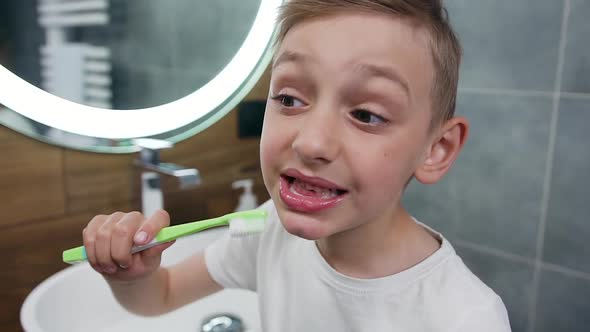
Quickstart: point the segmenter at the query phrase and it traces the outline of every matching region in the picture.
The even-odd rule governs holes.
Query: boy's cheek
[[[260,159],[262,171],[263,173],[267,173],[274,163],[276,163],[275,159],[279,152],[277,151],[276,144],[269,135],[264,135],[261,137],[260,150]]]
[[[281,122],[277,119],[276,111],[269,105],[267,105],[264,116],[263,120],[263,124],[261,134],[261,147],[267,142],[273,140],[277,138],[277,132],[280,131]]]
[[[268,114],[273,112],[271,111],[273,110],[267,109],[264,120],[261,136],[260,146],[261,152],[266,151],[273,151],[274,153],[278,153],[280,149],[288,147],[289,124],[284,121],[281,121],[278,119],[276,114]]]

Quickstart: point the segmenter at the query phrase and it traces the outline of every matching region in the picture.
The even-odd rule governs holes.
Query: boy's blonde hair
[[[290,29],[297,24],[309,19],[332,15],[344,11],[360,11],[408,18],[425,27],[430,33],[432,57],[435,70],[431,94],[433,105],[433,115],[431,123],[431,128],[441,124],[454,116],[459,72],[459,66],[461,58],[461,47],[458,39],[449,23],[448,14],[442,3],[442,0],[288,0],[280,9],[278,19],[279,27],[277,44],[281,43]]]

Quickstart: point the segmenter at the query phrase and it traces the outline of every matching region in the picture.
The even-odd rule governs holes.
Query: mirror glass
[[[28,0],[1,1],[0,8],[0,98],[0,123],[28,135],[53,143],[80,149],[104,152],[131,152],[136,150],[130,142],[134,137],[149,137],[177,141],[195,134],[213,123],[238,103],[259,78],[270,60],[276,8],[282,1],[276,0]]]

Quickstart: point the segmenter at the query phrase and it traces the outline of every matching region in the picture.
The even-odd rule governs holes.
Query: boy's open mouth
[[[348,193],[346,189],[342,188],[335,184],[321,178],[306,176],[294,170],[289,170],[280,176],[280,185],[279,192],[281,200],[292,210],[309,213],[328,209],[334,207],[344,200]]]
[[[347,191],[336,187],[316,184],[291,176],[283,175],[284,178],[289,185],[289,189],[292,193],[301,195],[306,196],[310,196],[319,198],[324,199],[329,199],[334,198],[338,196],[344,195]]]

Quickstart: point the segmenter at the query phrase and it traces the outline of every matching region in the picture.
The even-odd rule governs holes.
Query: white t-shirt
[[[287,233],[281,224],[273,204],[270,200],[262,206],[269,212],[266,228],[263,233],[239,238],[226,235],[208,247],[205,254],[206,265],[214,280],[226,288],[243,288],[255,291],[259,294],[261,319],[263,330],[268,332],[307,331],[329,332],[336,331],[397,331],[502,332],[511,331],[506,310],[502,300],[467,268],[446,239],[430,229],[442,241],[441,248],[422,262],[400,273],[378,279],[355,279],[339,273],[330,266],[319,252],[314,241],[305,240]]]

